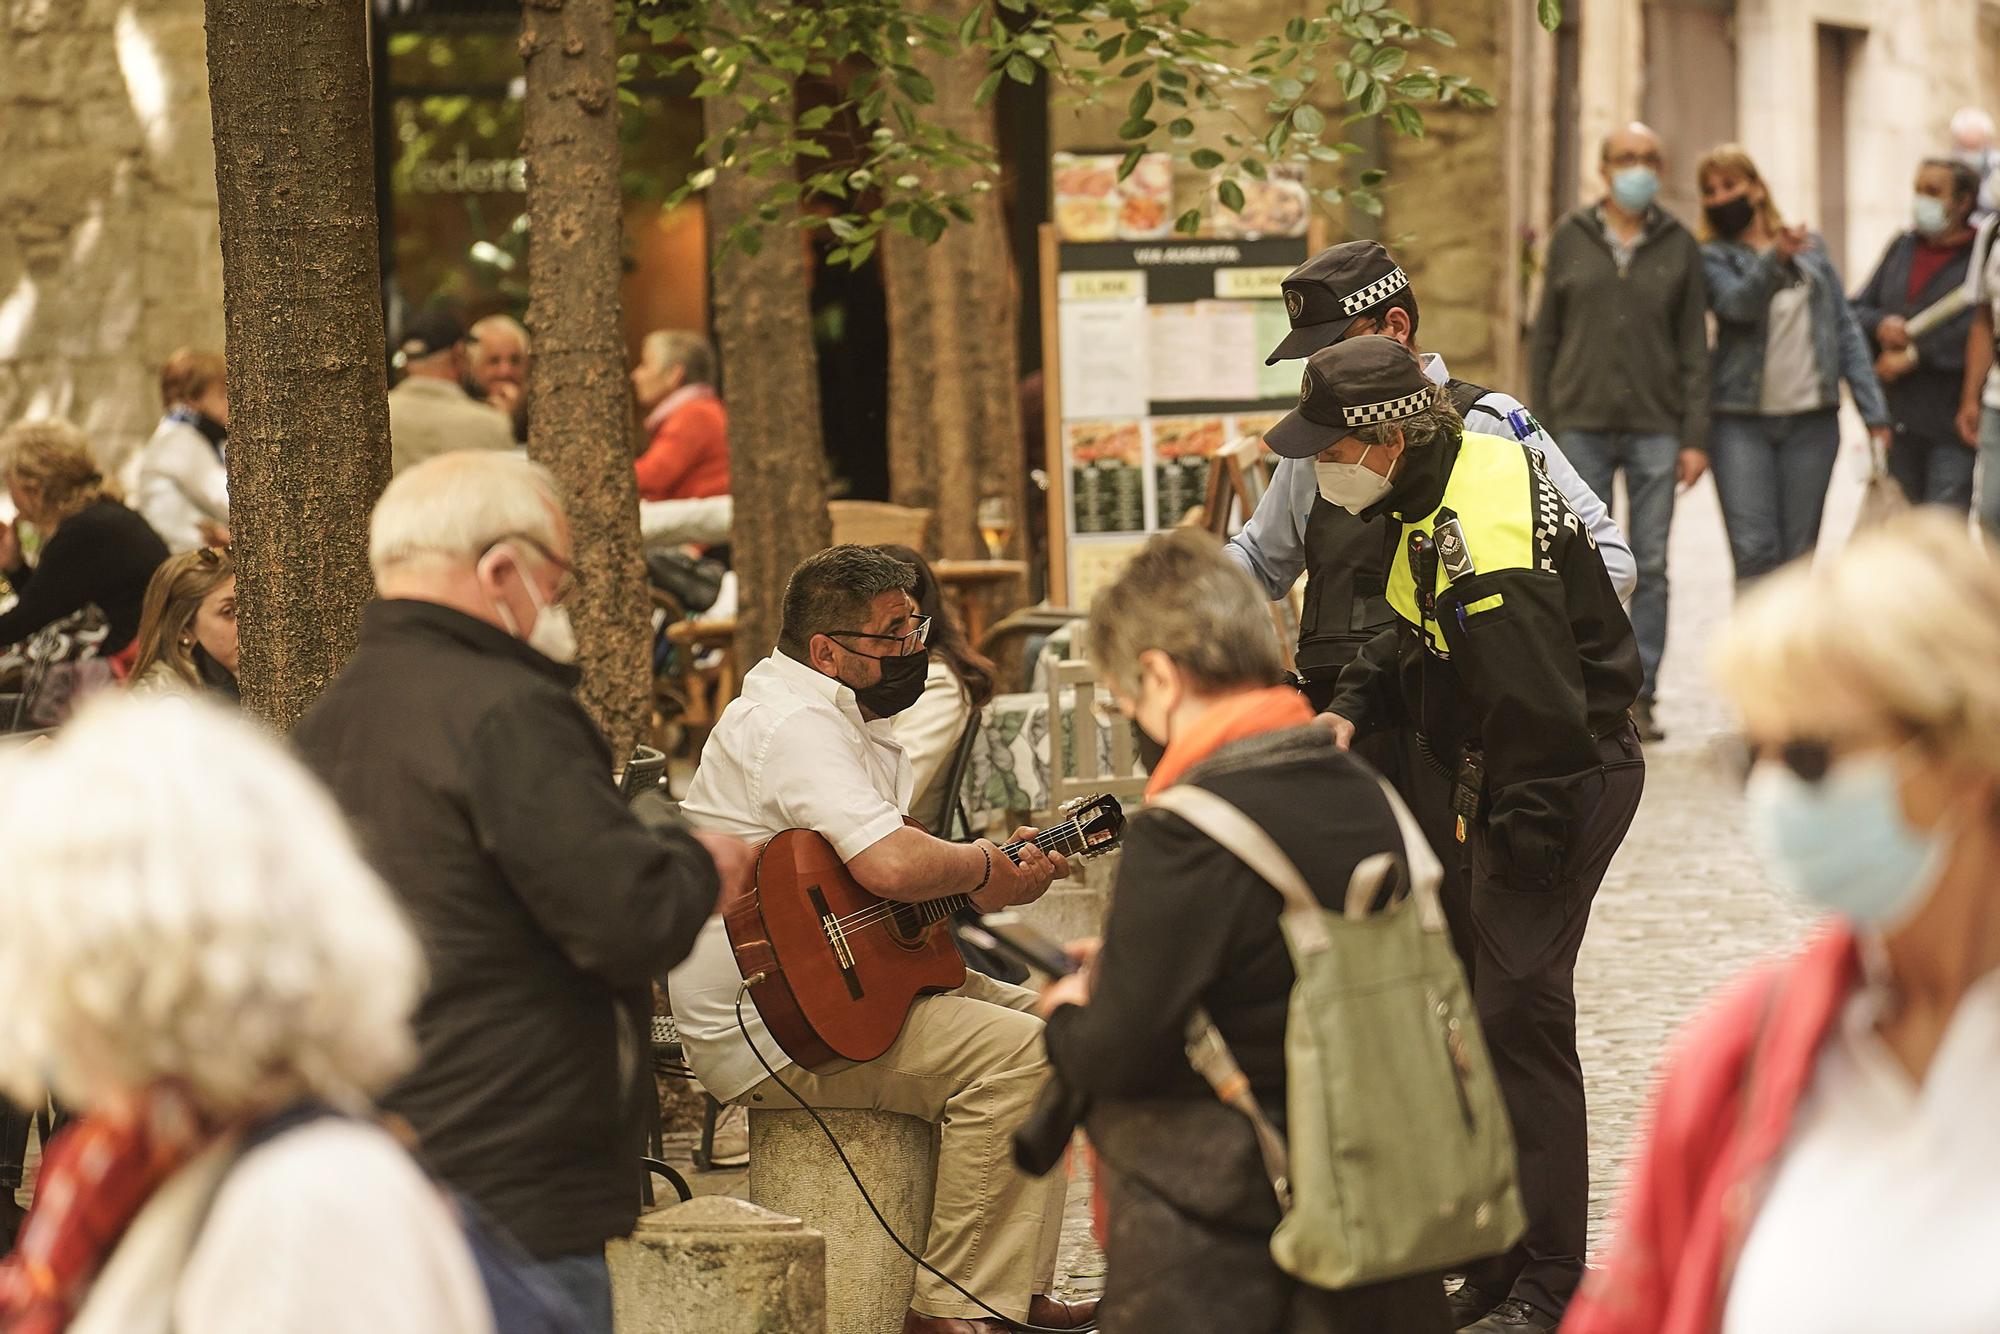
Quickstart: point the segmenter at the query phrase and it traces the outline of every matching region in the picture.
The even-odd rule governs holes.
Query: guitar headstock
[[[1111,850],[1121,838],[1126,822],[1121,805],[1116,797],[1106,794],[1074,798],[1059,809],[1074,830],[1075,855],[1090,856]]]

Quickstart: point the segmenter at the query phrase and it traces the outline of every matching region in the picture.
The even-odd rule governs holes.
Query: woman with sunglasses
[[[233,703],[239,700],[237,677],[239,653],[236,607],[236,571],[228,548],[205,547],[173,556],[156,571],[145,592],[131,689],[139,693],[181,693],[209,690]]]
[[[1776,880],[1829,917],[1798,957],[1760,969],[1688,1028],[1669,1064],[1606,1266],[1589,1279],[1563,1327],[1567,1334],[1672,1334],[1899,1329],[1954,1334],[2000,1329],[2000,1289],[1983,1277],[2000,1244],[2000,1137],[1992,1133],[2000,1072],[2000,742],[2000,565],[1968,535],[1963,520],[1919,512],[1866,532],[1817,569],[1796,563],[1746,596],[1716,655],[1720,677],[1744,716],[1750,760],[1746,791],[1752,829]]]

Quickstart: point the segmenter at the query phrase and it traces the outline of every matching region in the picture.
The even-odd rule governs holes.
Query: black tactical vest
[[[1298,675],[1308,682],[1333,680],[1369,640],[1395,621],[1386,593],[1397,525],[1382,519],[1365,520],[1315,495],[1304,537],[1307,576],[1296,661]],[[1453,378],[1444,387],[1461,418],[1490,390]]]

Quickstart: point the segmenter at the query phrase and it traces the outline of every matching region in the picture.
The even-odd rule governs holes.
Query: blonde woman
[[[0,615],[0,649],[20,642],[46,627],[93,605],[102,612],[109,628],[100,652],[115,659],[135,641],[146,584],[167,555],[163,542],[142,517],[121,503],[99,467],[83,434],[65,421],[24,422],[0,433],[0,470],[20,518],[13,524],[0,524],[0,572],[18,595],[16,606]],[[32,526],[41,543],[39,562],[31,568],[25,563],[19,532],[21,520]]]
[[[111,697],[87,710],[50,745],[0,755],[0,845],[8,850],[0,907],[0,1090],[31,1103],[52,1092],[81,1114],[46,1153],[16,1253],[0,1268],[0,1329],[78,1334],[492,1334],[486,1292],[452,1207],[389,1134],[366,1119],[372,1097],[414,1059],[408,1020],[423,978],[418,946],[326,797],[273,738],[198,700]],[[283,1114],[308,1105],[341,1112],[288,1122]],[[160,773],[198,773],[201,783],[160,783]]]
[[[1802,225],[1786,226],[1754,160],[1740,146],[1727,143],[1704,154],[1696,168],[1703,206],[1703,266],[1718,335],[1711,356],[1711,459],[1738,582],[1757,578],[1814,549],[1838,447],[1839,385],[1844,379],[1880,449],[1890,446],[1891,420],[1864,336],[1824,244]]]
[[[1920,1330],[1928,1334],[1980,1334],[2000,1328],[2000,1289],[1984,1277],[2000,1243],[2000,1139],[1992,1131],[2000,1070],[2000,732],[2000,565],[1968,535],[1964,517],[1922,511],[1865,532],[1815,568],[1796,563],[1747,597],[1716,652],[1717,674],[1741,711],[1748,743],[1750,820],[1775,879],[1829,917],[1799,956],[1758,970],[1687,1029],[1669,1061],[1608,1259],[1572,1307],[1564,1334],[1739,1334],[1777,1330]]]
[[[236,572],[228,548],[206,547],[172,557],[155,572],[146,592],[132,676],[132,690],[141,693],[181,693],[208,688],[233,702],[238,698],[237,673],[239,654],[236,609]]]

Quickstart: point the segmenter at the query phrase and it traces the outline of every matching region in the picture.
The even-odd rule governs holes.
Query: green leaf
[[[835,247],[826,254],[826,262],[830,265],[839,265],[847,262],[851,252],[847,247]]]
[[[1177,139],[1184,139],[1192,136],[1195,130],[1194,122],[1190,119],[1183,117],[1171,121],[1167,127],[1169,135]]]
[[[1350,102],[1359,100],[1372,84],[1368,71],[1359,67],[1350,67],[1343,81],[1343,97]]]
[[[1294,43],[1300,43],[1305,39],[1306,26],[1304,18],[1296,16],[1287,22],[1284,32],[1285,40]]]
[[[1425,28],[1422,33],[1426,38],[1437,45],[1447,48],[1453,48],[1457,45],[1455,38],[1446,30],[1434,28]]]
[[[1491,109],[1497,106],[1497,100],[1493,94],[1482,88],[1471,86],[1467,86],[1460,91],[1460,100],[1467,106],[1479,109]]]
[[[1226,179],[1217,186],[1218,201],[1230,211],[1240,213],[1244,205],[1244,197],[1242,189],[1235,181]]]
[[[972,5],[957,29],[957,39],[960,46],[965,47],[971,44],[975,35],[979,21],[984,12],[983,5]]]
[[[1121,161],[1116,178],[1121,181],[1129,177],[1136,168],[1145,152],[1145,145],[1139,145],[1132,148],[1126,153]]]
[[[1034,81],[1036,66],[1025,56],[1017,52],[1009,57],[1005,65],[1006,75],[1018,83],[1026,85]]]
[[[1393,128],[1405,135],[1418,138],[1423,137],[1425,130],[1423,117],[1415,107],[1405,103],[1398,103],[1388,109],[1388,118]]]
[[[1365,88],[1359,101],[1359,110],[1365,116],[1379,115],[1387,104],[1387,96],[1382,85],[1371,81]]]
[[[1358,174],[1358,182],[1362,187],[1372,188],[1381,182],[1387,175],[1386,170],[1379,168],[1367,168]]]
[[[1380,217],[1383,212],[1383,205],[1381,199],[1372,193],[1355,192],[1349,195],[1349,202],[1371,216]]]
[[[1179,216],[1174,223],[1174,231],[1179,234],[1192,236],[1198,233],[1201,223],[1201,214],[1199,209],[1190,209]]]
[[[810,132],[825,128],[831,121],[835,111],[831,106],[822,105],[809,108],[798,117],[798,125],[801,130]]]
[[[1151,41],[1151,34],[1142,29],[1136,29],[1126,36],[1124,44],[1124,54],[1128,56],[1134,56],[1144,53]]]
[[[1134,140],[1142,140],[1150,136],[1158,127],[1155,121],[1143,118],[1129,119],[1119,126],[1117,133],[1119,138],[1129,141]]]
[[[1369,64],[1371,69],[1379,75],[1392,75],[1406,63],[1409,52],[1399,47],[1383,47],[1378,49],[1370,59]]]
[[[1292,125],[1298,133],[1306,135],[1318,135],[1325,129],[1325,117],[1317,108],[1307,104],[1300,104],[1291,111]]]
[[[1127,113],[1128,120],[1135,120],[1143,117],[1150,108],[1154,99],[1154,87],[1149,81],[1140,83],[1128,100]]]
[[[854,245],[850,252],[850,266],[858,267],[867,260],[872,253],[876,243],[872,236]]]
[[[1318,197],[1326,204],[1330,206],[1338,206],[1344,198],[1342,191],[1336,187],[1328,187],[1318,192]]]
[[[1211,148],[1199,148],[1192,153],[1189,160],[1192,166],[1201,170],[1211,170],[1222,165],[1224,158],[1223,154]]]
[[[975,92],[974,101],[975,108],[983,108],[992,100],[997,91],[1004,76],[1004,70],[995,70],[987,75]]]
[[[1434,76],[1427,74],[1413,74],[1404,76],[1395,82],[1394,89],[1399,96],[1420,99],[1427,99],[1435,97],[1439,90],[1438,82]]]
[[[1271,87],[1272,97],[1285,102],[1294,101],[1303,95],[1304,84],[1296,78],[1287,77],[1276,80]]]
[[[1562,24],[1563,10],[1561,0],[1539,0],[1537,9],[1538,19],[1542,27],[1549,32],[1556,32]]]
[[[1123,46],[1123,41],[1121,37],[1114,36],[1095,48],[1094,53],[1101,64],[1108,64],[1120,56]]]

